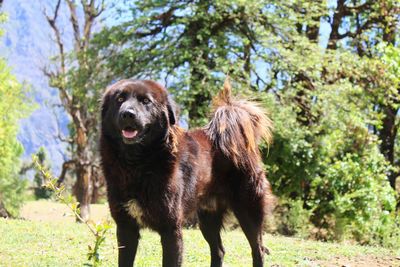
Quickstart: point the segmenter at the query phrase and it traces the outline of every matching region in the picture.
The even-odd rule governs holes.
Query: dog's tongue
[[[134,138],[136,136],[138,132],[135,130],[122,130],[122,133],[125,138]]]

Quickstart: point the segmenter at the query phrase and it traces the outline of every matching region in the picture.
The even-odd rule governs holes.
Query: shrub
[[[34,181],[35,185],[34,190],[34,194],[36,199],[50,199],[53,193],[49,188],[45,187],[45,178],[42,172],[36,170],[36,172],[34,176]],[[47,169],[50,169],[50,167],[46,160],[46,155],[45,151],[43,147],[42,146],[36,154],[37,159],[39,163]]]
[[[303,204],[301,200],[292,200],[288,199],[286,200],[281,200],[275,212],[275,219],[276,229],[280,234],[287,235],[294,235],[300,237],[306,238],[310,237],[311,230],[312,226],[310,222],[310,217],[313,211],[303,208]]]
[[[270,109],[275,125],[274,143],[268,151],[264,151],[266,167],[274,192],[281,200],[277,210],[277,229],[282,233],[303,236],[313,236],[321,239],[332,240],[354,239],[363,244],[379,244],[392,247],[398,239],[397,226],[400,217],[395,212],[396,194],[387,181],[387,174],[391,171],[391,167],[380,152],[376,136],[370,132],[365,122],[369,120],[363,109],[351,103],[351,99],[358,90],[344,87],[326,96],[323,88],[321,93],[315,92],[321,104],[313,108],[317,109],[318,119],[306,124],[298,119],[296,107],[285,101],[284,95],[278,100],[268,96],[263,98],[264,105]]]
[[[4,61],[0,59],[0,147],[0,202],[11,216],[17,216],[20,207],[24,198],[24,194],[26,187],[26,181],[20,179],[18,174],[20,163],[20,157],[23,152],[23,148],[17,139],[19,121],[27,112],[26,98],[23,92],[23,87],[16,81],[15,77],[11,74]]]

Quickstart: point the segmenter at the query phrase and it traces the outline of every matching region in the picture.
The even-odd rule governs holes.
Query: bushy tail
[[[260,158],[258,145],[262,138],[269,144],[272,140],[272,135],[273,123],[267,115],[265,110],[256,103],[248,100],[240,99],[235,99],[232,95],[229,78],[226,78],[223,88],[213,101],[213,114],[211,119],[205,130],[207,134],[215,146],[219,148],[228,158],[232,160],[237,167],[256,175],[260,170],[259,162]]]

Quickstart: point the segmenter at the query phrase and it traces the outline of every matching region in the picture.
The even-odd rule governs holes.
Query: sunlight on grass
[[[3,239],[0,243],[0,265],[11,266],[82,266],[86,261],[87,245],[92,243],[91,237],[83,225],[70,222],[36,222],[20,220],[10,220],[0,219],[0,235]],[[376,247],[366,247],[344,244],[325,243],[270,235],[266,234],[264,238],[264,243],[272,252],[271,256],[266,256],[267,267],[274,264],[281,266],[313,266],[313,260],[326,260],[337,255],[346,256],[354,256],[368,254],[382,257],[397,255],[394,251]],[[224,266],[251,266],[250,248],[244,235],[240,230],[226,231],[222,235],[226,253]],[[209,249],[199,230],[184,230],[184,266],[194,267],[209,265]],[[161,266],[161,249],[159,235],[148,230],[143,230],[137,256],[136,266]],[[113,228],[108,235],[105,243],[101,250],[101,256],[103,260],[103,266],[116,266],[117,258],[117,247],[115,233]]]

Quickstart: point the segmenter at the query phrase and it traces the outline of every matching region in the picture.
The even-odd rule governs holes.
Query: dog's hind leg
[[[252,252],[253,263],[253,267],[263,267],[263,256],[266,251],[262,244],[263,214],[263,207],[260,201],[250,201],[249,199],[243,200],[232,208],[237,219],[250,245]]]
[[[211,267],[221,267],[223,262],[224,253],[225,253],[220,235],[220,231],[222,226],[223,220],[223,212],[220,211],[218,212],[202,210],[198,210],[199,223],[200,229],[204,237],[208,243],[210,248],[211,256]]]

